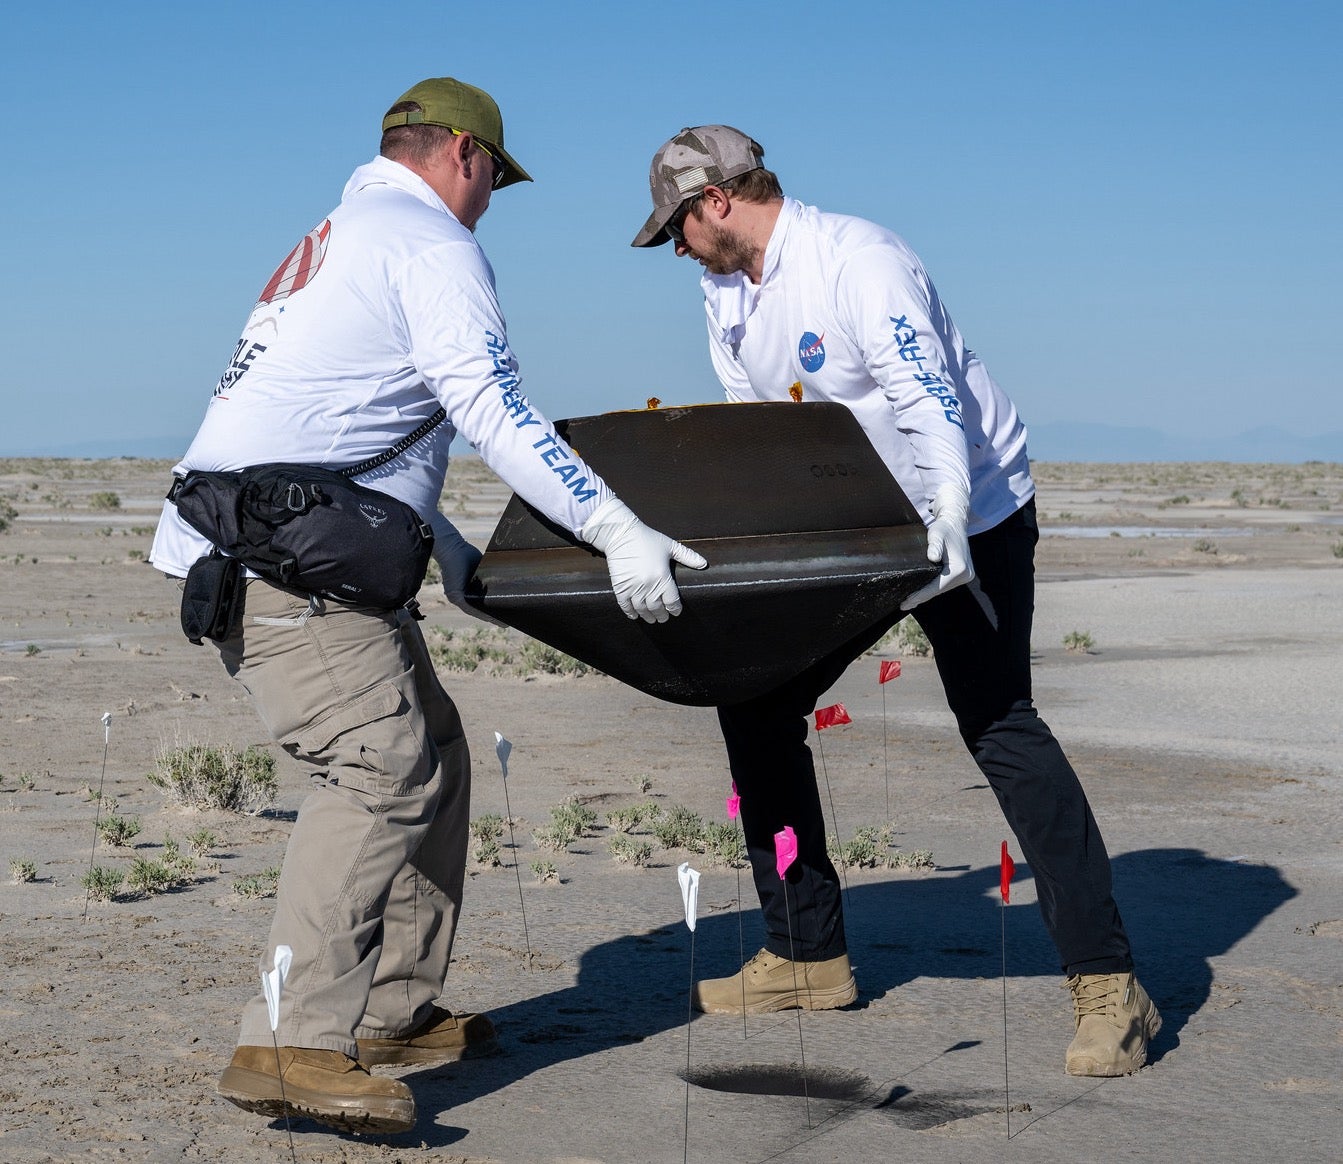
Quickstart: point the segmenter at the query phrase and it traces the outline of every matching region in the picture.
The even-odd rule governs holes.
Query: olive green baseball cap
[[[652,159],[649,180],[653,211],[630,245],[637,247],[659,246],[670,240],[664,228],[682,203],[710,185],[719,185],[735,177],[763,166],[764,149],[749,136],[729,126],[709,125],[683,129],[660,147]]]
[[[483,90],[450,77],[423,80],[399,97],[393,106],[406,102],[414,102],[420,105],[420,111],[387,113],[382,120],[382,131],[403,125],[431,124],[471,133],[490,152],[503,162],[506,171],[499,187],[533,179],[505,150],[502,118],[496,102]]]

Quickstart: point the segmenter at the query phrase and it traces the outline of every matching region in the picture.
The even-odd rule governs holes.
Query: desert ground
[[[1062,1071],[1072,1014],[1020,854],[1009,907],[997,896],[999,844],[1008,834],[991,794],[957,738],[931,662],[914,643],[888,645],[903,674],[879,686],[876,655],[855,664],[825,700],[844,703],[854,721],[813,739],[839,842],[875,835],[878,864],[847,867],[848,932],[861,998],[843,1011],[687,1021],[691,977],[730,973],[760,945],[759,917],[747,879],[726,853],[685,847],[619,815],[642,803],[724,825],[728,774],[712,710],[663,703],[599,674],[572,674],[460,612],[429,582],[421,597],[445,685],[461,707],[475,761],[471,816],[512,820],[493,846],[475,840],[446,1004],[493,1015],[505,1053],[493,1058],[401,1073],[417,1094],[419,1121],[410,1134],[374,1140],[245,1114],[214,1094],[267,936],[271,884],[307,778],[276,748],[210,648],[188,645],[178,626],[177,588],[144,563],[170,466],[156,461],[0,460],[0,1161],[456,1161],[460,1162],[1338,1160],[1343,1136],[1343,776],[1339,755],[1343,666],[1343,465],[1040,464],[1035,699],[1078,767],[1106,837],[1140,975],[1165,1017],[1148,1066],[1127,1079],[1073,1079]],[[188,744],[275,754],[278,795],[253,813],[186,808],[148,778],[165,755]],[[477,460],[455,460],[441,506],[483,547],[508,492]],[[698,928],[686,928],[676,870],[686,860],[701,871]],[[554,809],[587,809],[584,835],[553,849]],[[505,785],[494,752],[496,730],[514,744]],[[140,871],[104,897],[85,887],[95,867],[108,886]],[[104,822],[131,822],[119,846]]]

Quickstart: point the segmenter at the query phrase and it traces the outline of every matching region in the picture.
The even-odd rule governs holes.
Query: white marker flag
[[[698,889],[700,873],[685,862],[678,867],[678,874],[685,912],[686,925],[693,932],[696,927]]]
[[[496,752],[501,768],[503,777],[507,778],[508,772],[507,763],[512,747],[511,742],[506,739],[502,734],[496,731],[495,733],[496,745]]]
[[[283,986],[292,962],[292,949],[286,945],[279,945],[275,948],[273,969],[267,971],[262,960],[260,967],[260,975],[266,1000],[270,1025],[273,1032],[278,1029],[280,1001]]]

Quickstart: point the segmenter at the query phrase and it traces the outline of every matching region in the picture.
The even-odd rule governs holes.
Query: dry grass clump
[[[827,852],[837,867],[868,868],[931,869],[935,867],[930,850],[913,850],[907,853],[895,851],[892,839],[893,829],[889,826],[864,826],[856,829],[852,838],[847,842],[840,842],[835,834],[827,834]]]
[[[280,871],[279,867],[272,867],[257,874],[240,877],[233,882],[234,893],[243,898],[252,899],[270,898],[276,896]]]
[[[640,841],[621,833],[611,838],[610,845],[611,856],[618,863],[643,867],[647,865],[654,849],[650,842]]]
[[[703,852],[704,822],[700,815],[681,805],[671,805],[652,826],[652,831],[662,845],[667,849],[680,848],[695,852]]]
[[[429,653],[435,665],[445,670],[470,673],[479,670],[492,674],[525,678],[538,675],[579,676],[597,672],[592,667],[545,644],[502,628],[482,627],[463,631],[448,631],[441,628],[431,628],[428,638]]]
[[[201,828],[185,836],[186,842],[193,855],[197,857],[204,857],[219,844],[219,840],[213,832],[206,828]]]
[[[476,840],[481,842],[498,839],[502,836],[505,822],[501,815],[494,813],[485,813],[469,822],[469,832]]]
[[[123,887],[135,896],[152,896],[192,882],[194,878],[194,862],[189,858],[171,859],[166,856],[156,860],[136,856],[125,878]]]
[[[451,671],[470,673],[482,667],[490,673],[507,664],[509,656],[503,644],[503,634],[492,629],[475,628],[461,632],[451,632],[436,628],[430,628],[428,639],[429,654],[436,666]]]
[[[141,832],[141,825],[138,819],[111,815],[99,820],[96,827],[99,838],[109,845],[115,847],[125,847]]]
[[[268,751],[252,746],[241,749],[228,745],[189,744],[162,750],[156,757],[154,770],[146,776],[150,783],[166,792],[174,802],[189,808],[223,810],[255,815],[273,803],[278,793],[278,780],[274,757]]]
[[[502,835],[504,824],[502,816],[492,813],[486,813],[470,822],[469,830],[476,843],[473,853],[474,859],[480,864],[490,867],[499,867],[502,863],[502,852],[499,839]]]
[[[647,801],[641,803],[627,806],[609,811],[606,816],[608,826],[621,833],[630,834],[654,822],[661,816],[662,810],[655,802]]]
[[[541,859],[531,861],[530,868],[538,883],[559,882],[559,876],[557,868],[552,861]]]
[[[921,627],[910,617],[905,617],[872,646],[865,654],[870,655],[888,654],[897,650],[902,656],[926,658],[932,655],[932,647]]]
[[[120,870],[103,866],[92,867],[80,879],[90,899],[104,901],[153,896],[197,881],[197,863],[194,857],[186,855],[172,836],[165,836],[159,856],[155,858],[140,856],[134,857],[128,870]],[[113,817],[101,821],[98,826],[99,835],[110,844],[124,845],[129,838],[139,833],[139,822]],[[112,832],[126,839],[118,841],[103,833],[108,820],[120,821],[122,825]],[[133,831],[123,828],[128,823],[134,826]]]
[[[92,900],[108,902],[114,900],[119,892],[124,880],[124,875],[121,871],[102,866],[93,866],[81,878],[80,883]]]
[[[731,867],[743,867],[747,860],[747,851],[741,830],[735,825],[716,821],[705,826],[702,837],[703,851],[713,862]]]
[[[572,797],[559,805],[551,808],[551,824],[534,830],[533,839],[539,847],[557,852],[567,850],[568,846],[583,836],[597,823],[597,812]]]

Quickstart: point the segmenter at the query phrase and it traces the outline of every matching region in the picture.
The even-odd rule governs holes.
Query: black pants
[[[1109,973],[1132,969],[1130,947],[1112,893],[1108,854],[1078,778],[1059,745],[1032,705],[1029,655],[1034,601],[1034,554],[1038,531],[1033,501],[994,528],[969,539],[976,580],[927,601],[912,614],[929,638],[949,704],[969,751],[989,783],[1031,869],[1044,921],[1066,973]],[[717,710],[741,803],[741,820],[772,953],[801,960],[824,960],[846,952],[840,880],[826,852],[824,819],[807,735],[808,719],[821,695],[903,616],[897,613],[766,695]],[[797,833],[799,857],[788,873],[786,891],[775,870],[774,834],[787,825]]]

